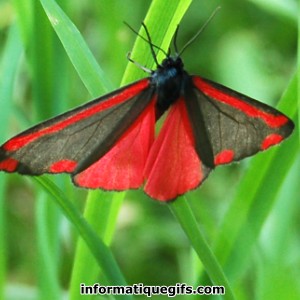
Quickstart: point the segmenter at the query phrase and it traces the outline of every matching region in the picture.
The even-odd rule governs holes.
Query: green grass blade
[[[35,177],[38,182],[52,197],[62,210],[64,214],[72,223],[76,228],[88,246],[90,250],[93,254],[101,268],[108,282],[113,285],[126,285],[126,283],[111,252],[108,248],[99,238],[96,233],[87,222],[81,215],[80,213],[75,207],[57,186],[51,181],[47,178]]]
[[[210,250],[198,228],[197,224],[190,208],[186,202],[184,206],[180,204],[184,203],[178,199],[169,206],[177,218],[183,229],[189,238],[193,247],[204,264],[214,282],[225,286],[227,291],[226,295],[227,299],[234,299],[231,289],[221,269]],[[180,17],[175,13],[172,15],[167,16],[163,18],[169,26],[168,28],[161,27],[161,23],[156,22],[157,19],[162,20],[161,11],[168,11],[170,8],[170,3],[164,3],[164,6],[153,12],[153,18],[146,18],[145,22],[150,32],[158,33],[162,36],[156,37],[151,36],[156,45],[160,46],[164,49],[168,48],[176,27],[180,22],[181,14]],[[143,52],[147,51],[143,41],[137,38],[136,45],[138,47],[140,43],[140,49],[144,49],[140,55],[133,50],[132,57],[137,61],[142,61],[144,55]],[[181,1],[177,3],[179,9],[175,12],[180,12],[188,7],[186,2]],[[129,73],[134,66],[129,65],[125,73],[125,77]],[[149,63],[144,64],[147,66],[151,65],[155,67],[150,55],[149,60]],[[159,62],[163,54],[159,52],[158,57]],[[139,33],[144,36],[143,28],[141,29]],[[160,41],[162,39],[161,43],[157,43],[156,40]],[[151,9],[150,7],[149,14],[150,16]],[[174,5],[175,1],[172,2]],[[137,72],[137,76],[139,76]]]
[[[298,120],[297,125],[298,123],[298,128],[300,128],[300,10],[298,10],[298,42],[297,40],[298,45],[298,49],[297,54],[298,61],[297,72],[298,70],[297,77],[297,91],[296,95],[298,96],[298,101],[297,106],[298,104]],[[300,131],[299,133],[299,144],[300,142]],[[298,4],[299,6],[299,3]]]
[[[19,32],[16,25],[14,23],[9,29],[7,41],[2,54],[0,69],[0,102],[1,106],[0,115],[0,126],[4,139],[8,129],[8,118],[10,114],[13,90],[13,85],[16,73],[20,60],[23,49],[20,38]],[[6,214],[5,193],[6,181],[7,177],[3,174],[0,174],[0,250],[0,299],[5,299],[6,268],[7,248],[7,232],[5,216]]]
[[[185,1],[181,0],[168,1],[154,0],[152,4],[144,21],[150,33],[152,41],[158,46],[167,51],[171,41],[177,25],[179,24],[182,18],[192,1],[190,0]],[[131,56],[134,60],[151,69],[155,69],[156,67],[150,52],[149,46],[146,42],[139,38],[137,38],[132,51]],[[134,65],[130,63],[127,67],[122,82],[122,84],[128,83],[145,76],[145,73]],[[157,57],[159,62],[164,58],[164,54],[162,52],[158,52]],[[139,32],[142,36],[146,36],[143,28],[141,28]],[[160,23],[156,21],[160,19]]]
[[[94,193],[89,193],[86,204],[84,215],[85,218],[93,227],[97,234],[106,245],[110,244],[113,234],[118,214],[125,193],[92,192]],[[70,286],[70,290],[69,299],[75,300],[80,298],[81,296],[78,292],[78,286],[83,282],[87,285],[92,285],[99,280],[99,274],[101,271],[98,264],[96,264],[96,259],[91,252],[84,241],[80,238],[79,238],[76,249]]]
[[[37,275],[39,286],[39,298],[47,300],[56,299],[60,299],[61,295],[61,290],[58,276],[59,270],[59,236],[58,232],[60,221],[58,208],[48,195],[42,191],[39,191],[37,196],[35,214],[36,212],[37,244]]]
[[[65,73],[62,62],[57,69],[54,62],[58,60],[56,54],[55,49],[59,49],[60,45],[54,34],[41,5],[38,1],[32,1],[32,7],[33,11],[31,24],[33,28],[27,28],[30,43],[26,46],[29,51],[29,58],[28,62],[31,68],[32,82],[32,96],[37,119],[42,120],[49,117],[57,111],[55,106],[61,102],[56,91],[58,90],[62,91],[63,89],[55,84],[56,73],[56,69],[63,78]],[[59,298],[61,293],[59,281],[57,277],[59,270],[59,247],[60,241],[59,234],[60,212],[58,207],[52,202],[45,198],[49,196],[39,193],[36,202],[37,250],[37,268],[38,292],[41,299],[50,299]]]
[[[86,44],[77,28],[75,26],[65,14],[56,2],[52,0],[40,0],[41,3],[53,27],[60,39],[71,61],[78,73],[81,79],[93,97],[96,97],[105,92],[112,89],[112,85],[105,75]]]
[[[59,7],[54,1],[41,1],[47,14],[51,21],[53,26],[62,42],[70,58],[82,79],[85,83],[91,94],[95,96],[107,89],[108,84],[103,74],[91,53],[90,52],[79,32]],[[99,80],[105,83],[105,87],[99,83]],[[97,216],[97,220],[102,219],[101,214]],[[88,274],[92,269],[86,268]],[[77,284],[76,289],[77,296],[79,284],[78,286]],[[106,210],[101,210],[102,215]],[[95,268],[95,261],[93,260],[93,265]],[[101,258],[105,261],[105,256]],[[87,262],[86,257],[83,261]],[[106,270],[103,270],[105,275]]]
[[[169,44],[176,26],[180,21],[189,4],[189,1],[154,1],[152,4],[146,17],[146,23],[153,39],[158,46],[163,46]],[[90,192],[85,210],[85,216],[91,225],[96,228],[99,235],[107,237],[107,243],[111,240],[115,225],[117,214],[121,205],[124,193],[114,195],[108,192],[108,196],[103,193],[101,195],[101,203],[99,203],[100,196],[98,192]],[[78,284],[81,282],[94,283],[97,277],[99,270],[94,264],[94,260],[91,256],[87,248],[79,241],[72,277],[70,291],[70,299],[74,300],[79,299],[78,290]],[[149,50],[149,45],[137,37],[132,53],[132,58],[141,57],[141,62],[148,61],[153,65],[153,59]],[[134,65],[129,63],[122,81],[122,84],[128,83],[137,79],[142,76],[146,75]],[[159,30],[155,30],[157,25],[156,18],[160,18],[166,22],[161,22]],[[82,263],[83,259],[85,262],[84,266]],[[106,219],[109,225],[105,224]],[[98,220],[102,220],[100,225]],[[170,22],[172,25],[170,28]]]
[[[186,201],[185,197],[182,196],[175,201],[169,204],[169,206],[179,222],[182,228],[185,232],[198,256],[203,264],[204,267],[214,285],[223,286],[225,287],[225,292],[224,299],[235,299],[234,295],[230,286],[216,258],[210,248],[201,232],[194,215],[189,205]]]

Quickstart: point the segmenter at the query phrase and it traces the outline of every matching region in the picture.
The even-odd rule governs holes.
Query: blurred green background
[[[296,0],[238,0],[208,1],[194,0],[180,24],[178,44],[183,46],[203,24],[218,5],[222,8],[202,34],[183,54],[185,67],[190,73],[209,78],[271,105],[275,106],[297,70],[297,14],[298,6]],[[48,20],[39,1],[35,0],[0,0],[0,105],[1,143],[11,136],[41,120],[57,114],[92,99],[76,72]],[[48,283],[42,282],[45,268],[53,273],[53,295],[67,298],[78,234],[59,210],[31,178],[0,173],[1,218],[0,247],[1,254],[0,277],[2,285],[0,297],[4,299],[41,299],[41,291]],[[127,192],[119,214],[112,245],[112,250],[128,283],[142,283],[152,285],[171,285],[181,281],[190,284],[208,282],[187,238],[167,206],[151,200],[141,190]],[[225,271],[238,299],[300,299],[300,237],[299,153],[291,163],[292,167],[280,180],[280,189],[272,198],[271,205],[266,209],[256,237],[249,245],[247,259],[243,266],[231,272],[231,264]],[[138,29],[152,1],[114,0],[56,0],[60,6],[76,26],[104,71],[112,89],[119,87],[127,63],[126,56],[132,48],[136,36],[124,25],[123,20]],[[213,172],[201,188],[189,193],[187,197],[200,226],[211,246],[218,244],[217,238],[243,178],[252,160],[247,158],[241,163],[219,168]],[[79,209],[84,208],[87,191],[73,187],[67,175],[51,177]],[[237,218],[240,211],[254,208],[243,207],[242,200],[235,210]],[[272,186],[262,191],[262,199],[272,193]],[[43,247],[47,248],[51,263],[41,254]],[[243,234],[246,248],[249,233],[245,230]],[[244,250],[236,246],[238,256],[243,256]],[[297,95],[293,94],[292,105],[297,106]],[[289,153],[287,141],[280,146],[286,149],[284,153]],[[235,226],[236,217],[231,217],[231,227]],[[260,153],[260,159],[269,154]],[[45,236],[51,237],[48,241],[44,241]]]

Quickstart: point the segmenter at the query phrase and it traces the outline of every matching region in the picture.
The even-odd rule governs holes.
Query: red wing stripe
[[[52,126],[47,127],[33,133],[17,136],[4,144],[3,147],[6,151],[14,151],[20,148],[42,136],[46,134],[50,134],[60,130],[78,121],[89,117],[99,112],[121,103],[126,100],[132,97],[143,90],[149,86],[149,79],[145,79],[140,81],[140,82],[128,87],[121,92],[104,101],[99,102],[82,111],[77,113],[62,121],[58,122]]]
[[[193,77],[193,81],[196,87],[200,90],[206,95],[218,101],[220,101],[234,107],[239,110],[243,111],[246,114],[251,117],[260,118],[264,120],[266,124],[267,124],[271,127],[280,127],[288,122],[288,118],[282,115],[275,115],[268,113],[253,106],[249,104],[218,89],[198,77]]]

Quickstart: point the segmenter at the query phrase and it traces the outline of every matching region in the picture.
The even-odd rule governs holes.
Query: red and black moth
[[[158,68],[148,78],[142,79],[49,120],[41,123],[21,133],[4,143],[0,149],[0,170],[29,175],[39,175],[45,173],[70,173],[74,184],[80,187],[94,189],[117,190],[136,189],[144,185],[144,190],[150,197],[162,201],[169,201],[199,186],[216,166],[240,160],[279,143],[292,133],[294,125],[289,118],[275,109],[221,85],[198,76],[188,74],[184,69],[180,55],[186,47],[179,53],[174,41],[176,55],[172,56],[153,44],[145,25],[143,23],[147,36],[147,40]],[[167,110],[167,115],[159,134],[155,137],[155,123]],[[154,48],[164,51],[166,57],[160,65],[157,61]]]

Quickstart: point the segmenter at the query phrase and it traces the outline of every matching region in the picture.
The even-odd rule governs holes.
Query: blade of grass
[[[58,207],[51,200],[48,194],[44,193],[43,191],[39,191],[37,197],[35,213],[36,213],[37,247],[37,275],[39,286],[39,298],[47,300],[56,299],[61,299],[61,292],[58,275],[59,271],[58,263],[59,263],[58,255],[59,251],[59,240],[60,242],[58,231],[60,221]]]
[[[146,18],[147,25],[150,31],[153,32],[152,38],[158,46],[163,46],[163,42],[168,45],[172,38],[173,33],[170,29],[166,36],[166,33],[170,27],[170,23],[172,23],[173,32],[188,7],[190,1],[153,1]],[[85,210],[85,216],[92,226],[97,229],[99,235],[104,237],[106,227],[110,232],[107,236],[106,244],[110,241],[113,233],[117,216],[124,194],[111,196],[111,199],[101,199],[101,204],[99,204],[99,194],[96,192],[90,192]],[[88,250],[79,240],[70,287],[70,299],[74,300],[79,298],[78,291],[78,285],[81,282],[94,283],[100,270],[94,265],[94,260],[90,255]],[[137,37],[133,50],[133,56],[138,55],[143,56],[143,60],[150,61],[153,65],[153,59],[149,50],[149,45]],[[121,84],[128,83],[139,78],[140,74],[140,70],[135,66],[129,63]],[[151,28],[157,24],[157,18],[166,21],[160,23],[159,29],[155,30]],[[105,225],[105,220],[109,221],[110,226]],[[104,221],[99,225],[99,219]],[[85,262],[84,266],[82,263],[83,259]],[[118,198],[117,202],[115,198]]]
[[[9,28],[8,37],[2,55],[0,70],[0,99],[1,103],[0,118],[1,133],[5,136],[8,128],[8,118],[10,114],[12,99],[13,85],[16,73],[20,60],[23,49],[21,42],[19,32],[15,23]],[[4,290],[6,279],[6,259],[7,255],[6,234],[7,231],[5,218],[6,212],[5,198],[4,195],[6,183],[6,176],[3,174],[0,175],[0,250],[0,299],[5,299]]]
[[[52,0],[40,0],[41,3],[53,27],[61,41],[71,61],[78,73],[81,79],[92,96],[96,98],[100,94],[112,89],[112,85],[105,74],[96,61],[93,55],[83,39],[79,31],[66,15],[56,2]]]
[[[93,96],[99,95],[110,88],[104,75],[97,64],[93,56],[89,50],[79,32],[74,25],[54,1],[41,1],[46,12],[52,24],[63,44],[70,58],[81,78],[85,83],[88,89]],[[106,220],[106,216],[111,216],[112,219],[116,218],[116,214],[114,210],[109,215],[109,209],[113,202],[104,201],[103,200],[99,206],[99,193],[96,192],[91,194],[91,196],[87,202],[88,203],[86,210],[85,215],[90,221],[91,215],[95,215],[95,212],[99,212],[91,223],[100,231],[99,236],[104,236],[100,233],[105,231],[105,222],[98,220]],[[86,254],[82,261],[82,256],[75,260],[74,269],[75,274],[81,274],[81,278],[85,278],[81,269],[77,269],[84,261],[85,273],[89,275],[95,273],[90,271],[95,268],[98,273],[99,270],[93,258],[90,259],[91,263],[87,266],[89,259]],[[80,282],[87,282],[82,280],[77,284],[71,285],[71,293],[72,295],[72,289],[76,295],[80,296],[78,289]],[[80,243],[80,249],[86,249],[85,254],[89,251]],[[100,86],[98,80],[102,82]],[[94,206],[98,207],[95,211]],[[91,197],[95,198],[93,202]],[[104,204],[106,209],[100,209],[104,207]],[[99,225],[104,225],[99,228]],[[109,233],[111,230],[107,230]]]
[[[112,239],[118,213],[124,197],[124,193],[114,193],[100,192],[96,193],[94,192],[88,194],[87,200],[84,213],[85,218],[95,230],[97,234],[106,245],[109,245]],[[69,299],[78,299],[82,296],[78,292],[79,285],[83,282],[87,285],[92,285],[99,280],[99,275],[101,271],[96,263],[95,258],[86,244],[81,238],[79,238],[76,249],[70,285]]]
[[[166,51],[169,46],[176,28],[190,5],[192,1],[190,0],[179,0],[169,1],[153,0],[144,21],[149,31],[154,44],[162,48]],[[138,62],[153,69],[157,68],[150,52],[149,46],[146,42],[139,38],[137,38],[130,56]],[[122,85],[133,81],[141,77],[145,77],[145,73],[133,64],[128,64],[122,81]],[[157,57],[159,62],[164,58],[164,54],[162,52],[158,52]],[[139,34],[145,36],[144,29],[141,27]]]
[[[102,270],[108,282],[112,285],[126,285],[125,280],[111,252],[107,246],[99,238],[97,234],[82,216],[80,213],[64,194],[55,184],[46,177],[35,177],[35,179],[43,188],[47,193],[49,193],[62,210],[64,214],[71,222],[76,228],[80,234],[80,236],[84,239],[90,250],[93,254]],[[127,299],[132,298],[124,296],[121,298]],[[79,285],[77,288],[79,289]]]
[[[189,239],[193,247],[204,266],[206,271],[208,274],[214,285],[223,286],[225,287],[224,299],[235,299],[234,295],[230,286],[216,258],[210,248],[201,232],[194,215],[184,196],[182,196],[169,204],[170,209],[176,217]]]
[[[32,17],[32,28],[27,28],[30,43],[27,45],[30,55],[29,63],[31,67],[33,97],[34,107],[37,115],[36,119],[41,120],[48,118],[57,111],[56,105],[62,102],[56,91],[64,89],[54,83],[57,76],[56,71],[65,79],[65,71],[63,68],[64,64],[62,62],[57,68],[53,62],[58,61],[55,50],[60,48],[60,43],[54,34],[40,3],[33,0],[32,5],[33,12]],[[49,198],[47,194],[39,192],[35,203],[36,207],[37,245],[37,276],[39,297],[42,299],[59,299],[61,294],[59,280],[57,276],[59,272],[59,245],[60,241],[59,230],[59,225],[61,217],[59,209]],[[62,87],[64,79],[62,79]]]
[[[47,20],[39,2],[33,1],[32,7],[33,13],[32,28],[28,28],[29,33],[28,34],[30,42],[27,46],[30,51],[30,58],[32,81],[34,112],[36,113],[35,120],[43,120],[50,117],[53,113],[54,97],[54,88],[53,84],[54,64],[53,65],[54,58],[53,47],[54,39],[52,29]]]
[[[69,19],[67,17],[56,3],[52,1],[41,1],[48,16],[51,21],[53,26],[61,40],[71,60],[78,72],[80,76],[85,83],[91,94],[95,96],[109,89],[107,88],[108,84],[103,73],[100,69],[82,38],[79,32]],[[100,210],[101,214],[97,216],[97,220],[105,220],[105,218],[101,217],[108,210]],[[92,259],[91,267],[98,269],[95,265],[94,259]],[[80,296],[78,292],[79,284],[76,284],[75,293]],[[88,275],[92,270],[85,265]],[[85,257],[83,261],[87,264],[87,257]],[[78,268],[78,263],[75,262],[74,267]],[[88,210],[87,217],[91,211],[91,210]],[[98,205],[98,209],[104,205]],[[82,261],[81,258],[75,261]],[[101,202],[104,204],[109,204],[106,202]],[[96,200],[98,200],[98,193],[97,195]],[[101,230],[105,230],[104,226]],[[101,84],[98,83],[100,79]],[[77,269],[75,271],[76,274]]]
[[[90,73],[99,75],[99,68],[97,68],[96,64],[92,55],[89,51],[86,51],[87,48],[82,39],[79,33],[74,26],[69,21],[68,23],[68,18],[64,15],[56,3],[52,1],[44,1],[44,4],[50,5],[47,10],[48,16],[53,21],[58,34],[61,39],[66,38],[62,41],[68,41],[63,43],[72,61],[77,67],[82,78],[88,77]],[[93,94],[100,93],[101,86],[99,87],[99,83],[89,79],[82,79],[86,81],[86,85],[92,89],[90,92]],[[102,264],[105,264],[105,260],[110,260],[103,256],[97,256],[102,258]],[[66,31],[63,26],[57,26],[64,22],[65,22],[67,29]],[[98,80],[99,76],[93,75],[92,78]],[[106,276],[107,271],[107,268],[103,270]],[[78,45],[80,51],[76,51]],[[89,64],[85,64],[87,60],[89,60]],[[73,34],[69,35],[71,31]]]
[[[297,69],[297,94],[295,94],[299,97],[297,97],[298,101],[297,106],[298,104],[298,126],[300,129],[300,10],[298,5],[298,39],[297,44],[298,42],[297,57],[298,62]],[[299,144],[300,142],[300,131],[299,133]],[[298,4],[299,6],[299,3]]]

